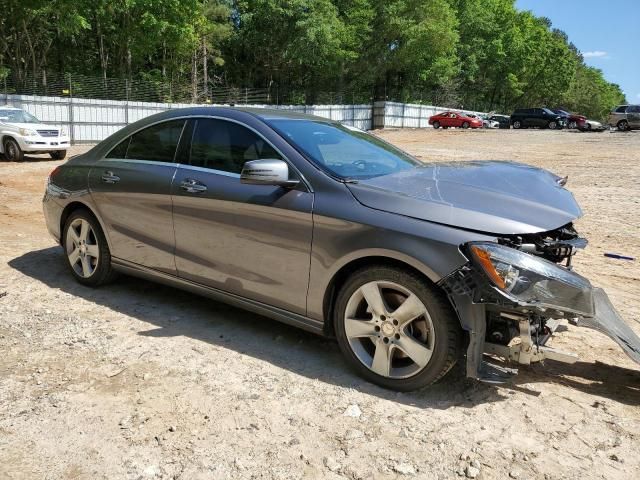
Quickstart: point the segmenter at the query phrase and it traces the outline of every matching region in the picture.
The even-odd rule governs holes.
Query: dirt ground
[[[420,392],[400,394],[384,390],[362,381],[347,368],[333,342],[227,306],[155,284],[124,277],[114,284],[94,291],[76,284],[66,271],[62,253],[46,232],[40,206],[46,176],[58,163],[39,157],[20,164],[0,161],[0,479],[284,479],[317,478],[337,479],[452,478],[479,473],[478,478],[565,479],[637,479],[640,465],[640,369],[611,340],[593,331],[572,327],[555,338],[553,345],[581,355],[574,366],[553,362],[522,369],[513,385],[497,387],[451,378]],[[467,131],[401,130],[379,134],[425,160],[514,159],[570,176],[568,184],[586,213],[576,225],[591,243],[575,260],[576,269],[607,290],[617,308],[636,331],[640,331],[640,259],[633,262],[605,258],[604,251],[640,257],[640,133],[586,134],[544,131]]]

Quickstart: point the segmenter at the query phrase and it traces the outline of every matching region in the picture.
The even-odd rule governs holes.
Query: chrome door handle
[[[118,183],[116,182],[120,181],[120,177],[116,175],[112,174],[114,173],[110,171],[105,171],[101,178],[104,183],[113,184]]]
[[[202,193],[207,191],[207,186],[204,184],[193,179],[186,179],[181,182],[180,187],[188,193]]]

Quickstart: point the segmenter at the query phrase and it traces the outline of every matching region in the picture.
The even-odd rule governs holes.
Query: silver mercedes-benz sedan
[[[321,334],[335,337],[348,363],[370,381],[389,388],[408,391],[438,381],[466,354],[466,376],[489,382],[505,382],[516,370],[486,361],[485,353],[524,365],[548,358],[574,363],[577,356],[551,348],[547,341],[563,321],[603,331],[617,342],[633,359],[640,362],[640,340],[614,310],[605,293],[572,269],[572,256],[586,245],[571,223],[582,214],[563,178],[537,168],[509,162],[423,163],[369,133],[325,119],[271,110],[209,107],[166,111],[127,126],[82,155],[75,156],[51,173],[43,200],[47,227],[63,249],[71,273],[80,283],[94,287],[110,282],[118,272],[177,286]]]

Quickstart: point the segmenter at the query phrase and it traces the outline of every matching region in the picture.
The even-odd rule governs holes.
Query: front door
[[[89,175],[89,188],[99,214],[105,225],[111,246],[111,254],[115,257],[167,273],[176,274],[174,255],[174,238],[171,197],[171,183],[177,168],[175,154],[185,120],[172,120],[153,125],[132,135],[119,144],[92,168]]]
[[[192,142],[190,151],[185,152],[177,171],[172,188],[176,242],[175,256],[178,275],[186,279],[301,314],[305,314],[312,236],[312,212],[313,194],[302,187],[292,190],[275,186],[240,184],[240,173],[244,162],[249,160],[283,158],[272,146],[256,133],[245,126],[229,120],[201,118],[194,121]]]
[[[640,129],[640,106],[636,105],[632,105],[627,110],[627,119],[629,124],[631,128],[636,129]]]

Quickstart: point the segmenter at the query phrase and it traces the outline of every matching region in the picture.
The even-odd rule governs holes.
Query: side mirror
[[[262,159],[260,160],[254,160],[245,162],[241,174],[240,179],[242,184],[267,185],[280,186],[290,188],[296,187],[300,180],[289,180],[289,167],[285,161],[277,159]]]

